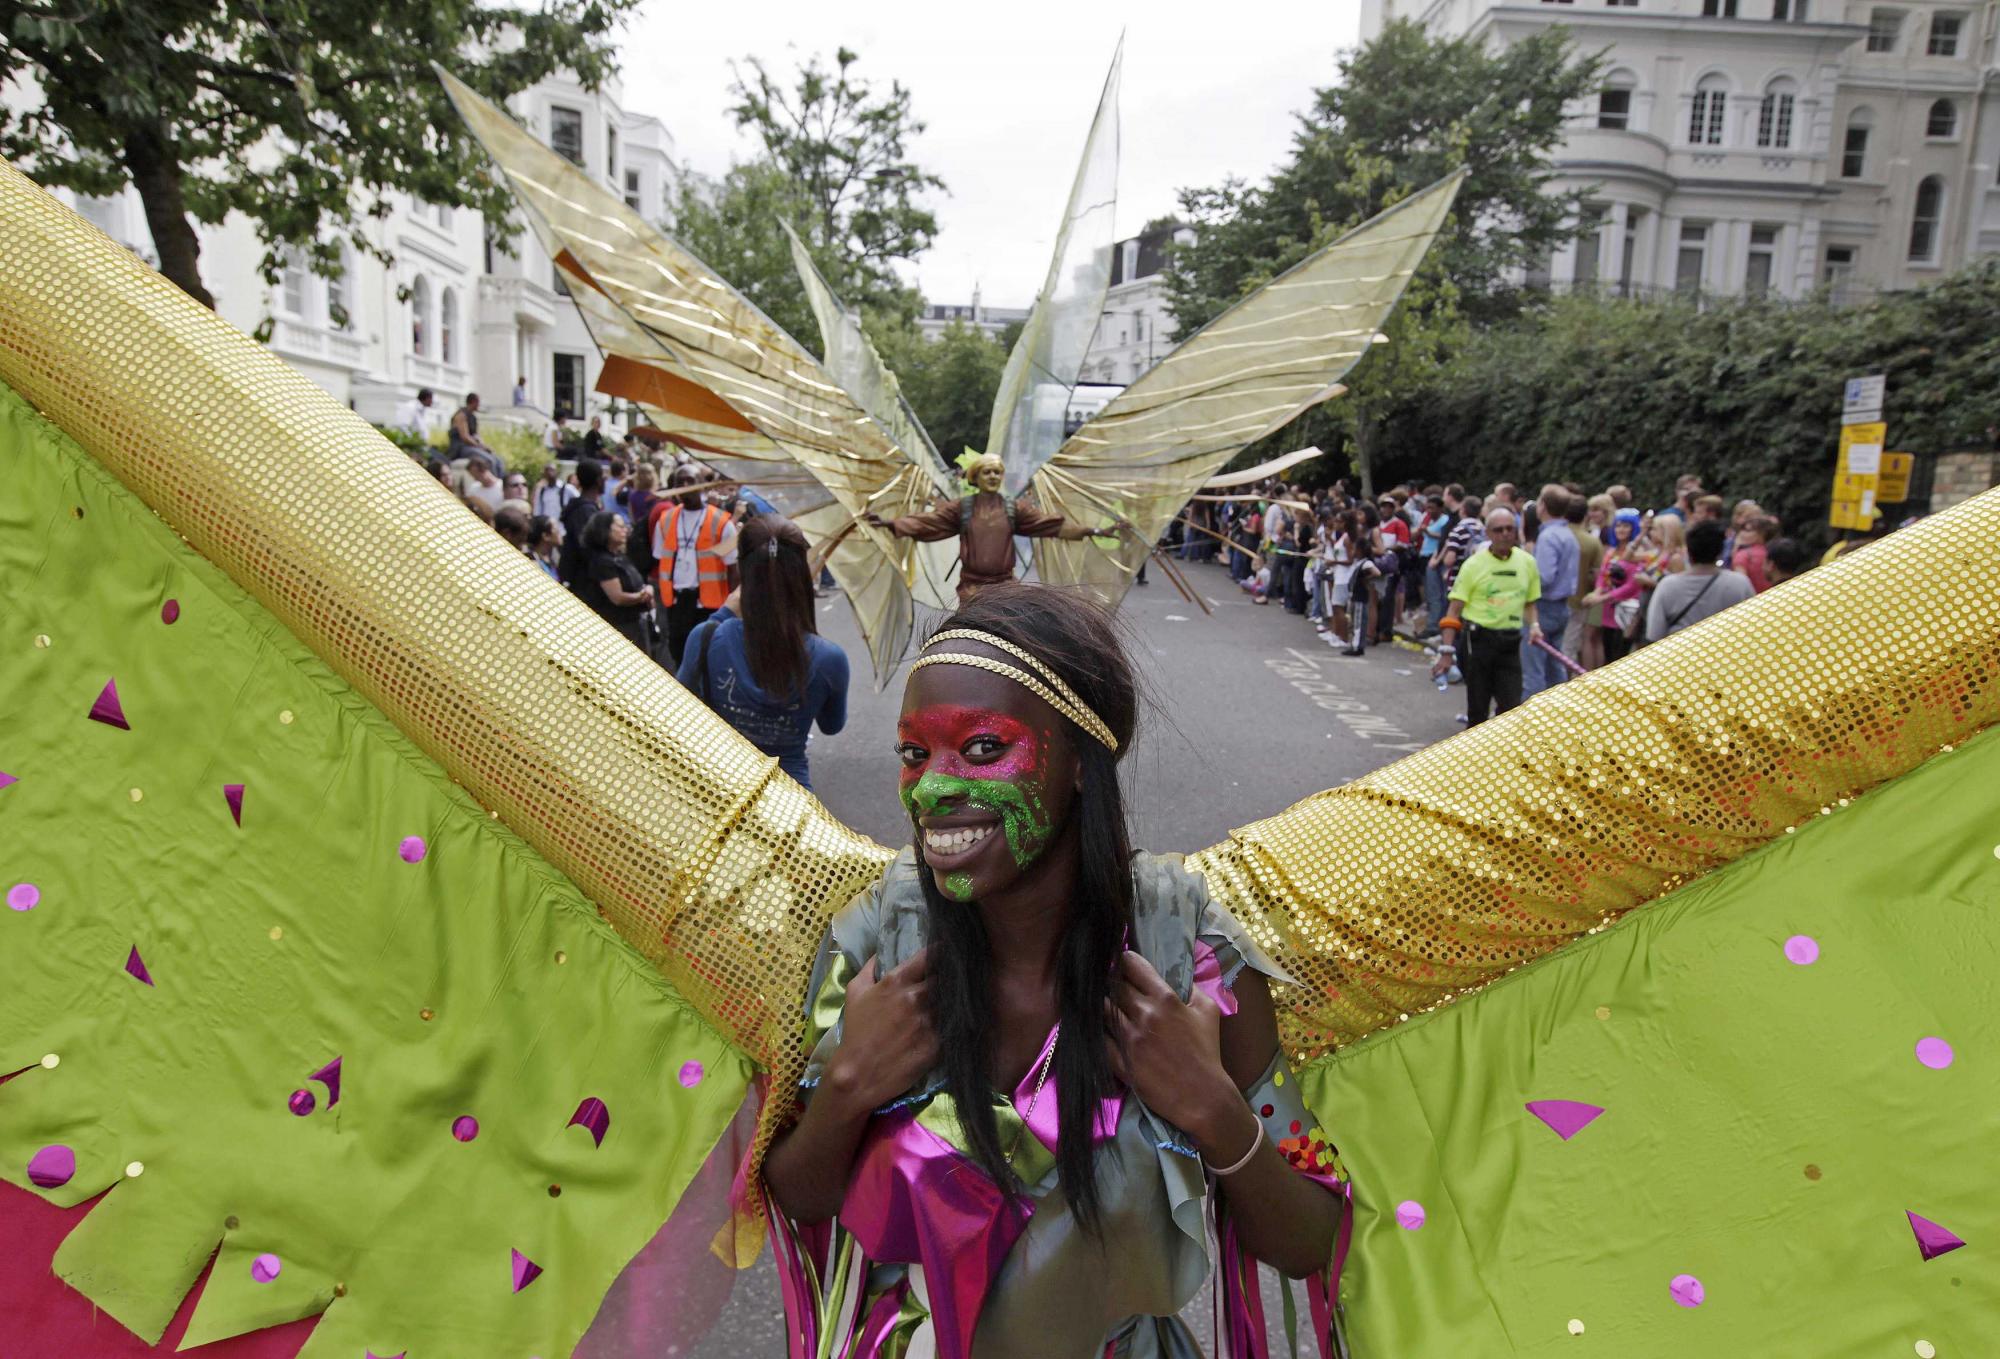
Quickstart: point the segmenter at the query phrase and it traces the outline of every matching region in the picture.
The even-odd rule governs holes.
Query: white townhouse
[[[1571,129],[1555,160],[1552,189],[1586,191],[1590,229],[1530,274],[1528,282],[1644,295],[1672,290],[1798,296],[1824,284],[1847,297],[1910,287],[2000,249],[2000,1],[1752,0],[1364,0],[1363,39],[1395,17],[1415,19],[1443,36],[1473,36],[1500,47],[1558,23],[1573,31],[1580,51],[1607,50],[1607,71],[1600,91],[1572,111]]]
[[[434,391],[438,427],[469,391],[479,392],[486,420],[542,428],[557,409],[578,417],[609,412],[607,400],[593,392],[600,359],[548,256],[527,231],[516,231],[510,256],[493,243],[481,215],[400,196],[390,216],[365,228],[395,259],[389,267],[345,245],[347,269],[338,280],[315,276],[296,258],[270,287],[258,273],[262,249],[250,221],[236,216],[200,231],[202,277],[223,317],[250,334],[267,329],[270,349],[369,420],[389,424],[400,404],[426,386]],[[542,140],[600,180],[651,221],[664,218],[677,172],[673,139],[660,120],[626,111],[616,79],[594,94],[560,74],[509,100],[510,111]],[[103,200],[57,191],[81,214],[149,262],[157,259],[137,193],[130,189]],[[33,90],[8,90],[10,102],[33,104]],[[513,402],[517,381],[524,379],[525,403]]]

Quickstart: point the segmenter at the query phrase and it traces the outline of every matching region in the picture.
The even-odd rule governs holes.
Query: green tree
[[[738,68],[731,113],[738,127],[753,131],[791,199],[789,219],[838,295],[856,306],[909,305],[894,265],[914,261],[931,247],[938,229],[935,214],[920,201],[926,193],[946,187],[940,178],[917,165],[907,147],[926,127],[913,113],[910,90],[895,80],[884,94],[854,73],[859,55],[841,47],[830,70],[817,55],[805,60],[787,89],[758,58],[750,57]]]
[[[40,91],[41,104],[17,114],[0,105],[0,151],[41,183],[104,196],[133,184],[143,205],[163,274],[204,305],[214,303],[200,276],[196,223],[216,223],[233,211],[250,218],[265,245],[263,272],[272,283],[287,247],[304,251],[314,271],[332,276],[341,269],[336,233],[385,262],[390,253],[363,228],[391,211],[393,193],[482,212],[492,222],[506,221],[512,205],[427,67],[441,59],[483,94],[500,100],[561,69],[594,89],[613,71],[612,29],[636,0],[548,0],[530,7],[457,0],[415,4],[378,0],[158,0],[137,4],[8,0],[0,48],[0,85],[15,80]]]
[[[816,56],[799,68],[794,89],[781,89],[762,62],[748,58],[733,87],[735,120],[758,135],[764,153],[715,179],[689,175],[679,184],[668,225],[678,240],[757,305],[770,319],[815,353],[821,348],[817,325],[796,273],[781,222],[793,226],[838,297],[891,328],[914,319],[921,303],[918,292],[900,280],[893,265],[913,261],[928,249],[936,233],[936,217],[917,200],[943,183],[910,160],[904,144],[924,129],[912,113],[909,92],[897,82],[882,97],[850,73],[857,54],[841,48],[831,75]]]
[[[927,340],[912,322],[878,314],[869,318],[869,333],[883,359],[897,375],[907,399],[937,448],[948,461],[956,458],[967,448],[984,448],[1008,350],[975,327],[954,321],[934,340]]]
[[[1348,448],[1365,494],[1372,494],[1383,424],[1403,391],[1428,377],[1466,337],[1470,321],[1510,313],[1508,271],[1546,255],[1573,233],[1581,195],[1545,192],[1549,163],[1564,134],[1565,107],[1596,89],[1603,73],[1601,56],[1578,57],[1566,32],[1554,28],[1494,51],[1475,39],[1438,39],[1411,21],[1393,21],[1368,45],[1340,59],[1337,83],[1316,92],[1312,106],[1301,115],[1291,158],[1261,187],[1238,181],[1182,192],[1180,203],[1197,239],[1170,253],[1167,283],[1170,309],[1183,336],[1348,230],[1460,167],[1469,168],[1453,214],[1384,331],[1390,342],[1376,347],[1348,377],[1346,397],[1307,413],[1250,450],[1251,461],[1306,443]]]
[[[668,225],[677,240],[762,310],[768,318],[816,354],[822,350],[817,323],[796,272],[782,223],[802,221],[802,202],[794,184],[774,163],[763,159],[736,165],[717,181],[684,175],[677,188]],[[823,272],[827,268],[821,252],[814,252]]]
[[[1566,30],[1552,28],[1495,51],[1476,38],[1439,39],[1412,21],[1397,20],[1360,50],[1341,56],[1335,84],[1320,90],[1299,120],[1292,156],[1262,187],[1239,182],[1182,191],[1182,213],[1197,232],[1195,243],[1172,252],[1168,274],[1170,309],[1183,336],[1345,231],[1458,168],[1470,168],[1454,216],[1434,248],[1446,279],[1467,312],[1481,312],[1487,300],[1505,294],[1507,270],[1544,256],[1573,234],[1581,193],[1551,194],[1544,189],[1551,158],[1564,137],[1565,107],[1595,91],[1602,77],[1602,56],[1577,57]]]

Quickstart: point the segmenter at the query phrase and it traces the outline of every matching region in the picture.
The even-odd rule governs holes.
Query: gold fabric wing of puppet
[[[1018,496],[1062,443],[1069,400],[1101,318],[1111,278],[1120,130],[1118,104],[1122,75],[1122,36],[1106,77],[1057,231],[1048,270],[1026,323],[1009,354],[994,401],[986,451],[1001,458],[1005,468],[1004,494]]]
[[[858,318],[833,292],[790,225],[783,223],[796,269],[821,331],[825,365],[853,398],[893,437],[898,447],[917,460],[941,496],[956,494],[959,473],[942,457],[901,393],[900,385],[864,333]],[[916,568],[907,582],[917,602],[932,609],[949,610],[957,606],[951,575],[957,564],[955,543],[904,540]],[[854,538],[856,552],[873,552],[873,538]],[[889,675],[877,667],[877,688],[883,688]]]
[[[796,508],[803,529],[821,543],[840,537],[829,563],[840,577],[867,643],[878,686],[885,684],[906,650],[915,617],[909,590],[926,568],[914,545],[859,521],[868,511],[891,517],[923,510],[938,488],[935,482],[811,355],[718,276],[590,177],[525,132],[499,108],[441,69],[438,75],[473,133],[501,170],[550,254],[586,287],[571,290],[588,316],[601,323],[615,310],[629,324],[602,332],[622,358],[658,367],[662,352],[672,360],[671,372],[714,395],[763,437],[764,443],[739,440],[716,451],[763,465],[765,443],[817,479],[831,503]],[[731,476],[761,469],[717,466]],[[599,308],[590,293],[610,304]]]
[[[1034,494],[1042,508],[1091,525],[1121,515],[1137,530],[1117,542],[1037,540],[1036,571],[1047,582],[1087,586],[1111,604],[1120,600],[1160,532],[1207,480],[1243,448],[1338,392],[1337,384],[1364,356],[1446,220],[1464,177],[1462,170],[1385,210],[1244,298],[1187,339],[1077,431],[1033,477]]]

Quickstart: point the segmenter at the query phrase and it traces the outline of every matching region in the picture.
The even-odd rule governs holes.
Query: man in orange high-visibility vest
[[[699,481],[700,474],[693,466],[683,466],[673,473],[666,496],[654,507],[650,519],[652,552],[658,564],[656,599],[666,616],[665,630],[673,669],[678,667],[684,645],[695,628],[721,606],[736,583],[736,527],[728,512],[707,503],[701,491],[674,491]]]

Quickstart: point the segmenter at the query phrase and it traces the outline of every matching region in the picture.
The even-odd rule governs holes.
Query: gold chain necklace
[[[1006,1163],[1011,1170],[1016,1154],[1029,1131],[1029,1121],[1032,1117],[1051,1069],[1060,1034],[1059,1021],[1052,1034],[1048,1050],[1041,1063],[1035,1086],[1027,1109],[1023,1115],[1021,1127],[1005,1157]]]

